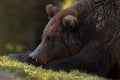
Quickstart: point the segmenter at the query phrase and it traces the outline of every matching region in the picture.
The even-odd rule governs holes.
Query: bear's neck
[[[120,0],[115,0],[115,3],[120,10]]]

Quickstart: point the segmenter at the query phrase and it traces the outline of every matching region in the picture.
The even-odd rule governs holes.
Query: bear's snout
[[[35,54],[34,52],[30,54],[29,55],[30,59],[31,58],[40,65],[44,65],[45,64],[50,60],[51,60],[51,57],[46,54]]]

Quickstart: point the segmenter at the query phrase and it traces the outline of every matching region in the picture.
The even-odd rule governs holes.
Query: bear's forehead
[[[46,26],[43,32],[43,35],[47,35],[52,33],[55,32],[59,32],[61,30],[62,26],[62,20],[65,16],[69,15],[73,15],[77,16],[78,14],[78,12],[72,8],[67,9],[63,10],[62,10],[59,12],[52,18],[51,19]]]
[[[55,21],[57,20],[51,19],[45,28],[43,32],[43,35],[41,36],[46,36],[56,32],[60,31],[60,27],[61,27],[58,22]]]
[[[54,27],[59,27],[60,23],[60,20],[55,20],[57,19],[52,18],[48,23],[45,28],[44,31],[48,31],[53,30],[56,28]]]

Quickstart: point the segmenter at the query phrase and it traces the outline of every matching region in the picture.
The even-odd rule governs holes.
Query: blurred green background
[[[69,6],[75,2],[75,0],[0,0],[0,54],[2,55],[10,53],[20,53],[29,50],[34,50],[39,43],[40,43],[41,39],[41,35],[44,28],[48,21],[46,11],[45,13],[45,8],[46,4],[53,4],[62,8],[65,8]]]

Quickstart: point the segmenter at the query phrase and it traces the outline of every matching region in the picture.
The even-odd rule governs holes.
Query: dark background
[[[61,7],[65,4],[66,5],[70,3],[68,2],[74,1],[76,0],[1,0],[0,1],[0,54],[16,53],[20,53],[29,50],[34,50],[39,43],[40,43],[41,39],[41,35],[44,28],[48,21],[46,11],[45,13],[45,8],[46,4],[50,4],[50,3],[55,5]],[[65,2],[67,1],[67,3]]]

